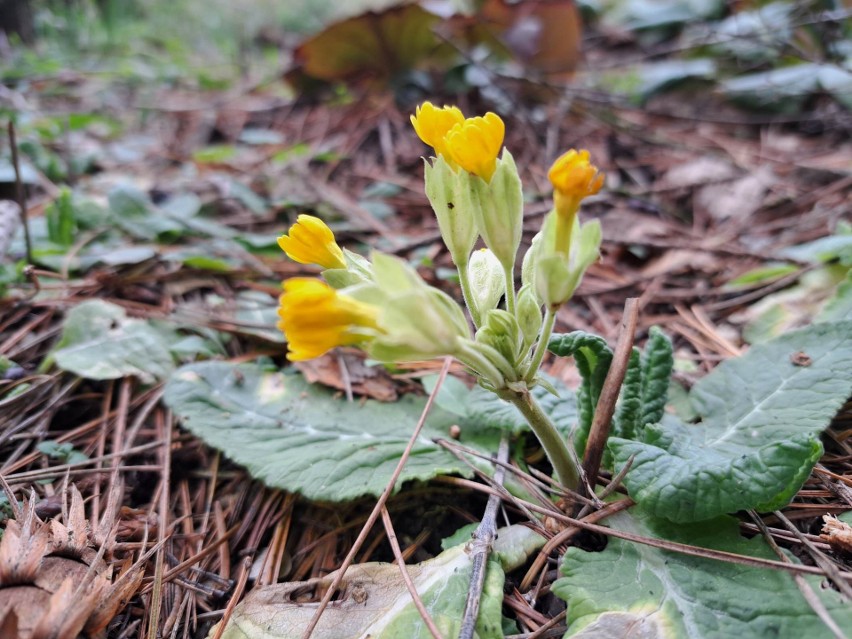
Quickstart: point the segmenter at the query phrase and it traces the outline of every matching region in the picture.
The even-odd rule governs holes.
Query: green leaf
[[[77,227],[70,189],[64,187],[54,202],[46,209],[45,214],[47,221],[48,239],[52,242],[63,247],[67,247],[74,243]]]
[[[529,429],[527,421],[514,405],[507,401],[498,398],[493,392],[477,386],[470,392],[469,397],[465,400],[467,411],[463,424],[483,425],[508,431],[514,434],[525,432]],[[569,438],[576,437],[575,429],[578,417],[577,405],[573,393],[553,379],[546,380],[559,391],[559,396],[555,395],[542,385],[535,386],[530,392],[544,412],[548,415],[560,431]]]
[[[575,443],[578,451],[582,452],[585,448],[586,442],[602,387],[614,354],[603,338],[583,331],[576,331],[571,333],[553,335],[548,344],[548,350],[561,357],[573,356],[582,377],[582,382],[577,394],[577,399],[579,414],[579,426],[576,434]]]
[[[779,570],[744,567],[736,564],[689,556],[611,537],[604,552],[587,552],[573,546],[566,554],[561,569],[564,576],[553,584],[553,592],[569,602],[566,637],[675,637],[683,639],[763,639],[770,636],[779,639],[829,639],[833,636],[805,601],[790,575]],[[738,521],[726,516],[697,524],[676,524],[655,518],[635,508],[608,518],[607,523],[616,530],[755,557],[778,559],[761,537],[748,540],[738,534]],[[844,629],[852,632],[852,610],[836,591],[821,586],[819,578],[808,576],[807,580],[834,620]]]
[[[642,411],[642,377],[641,354],[638,348],[633,347],[621,391],[621,395],[617,409],[613,419],[612,435],[633,440],[641,427],[639,424]]]
[[[414,604],[397,565],[373,562],[353,565],[347,570],[340,586],[341,596],[324,612],[313,635],[318,638],[369,637],[376,639],[426,639],[431,636]],[[302,603],[290,595],[298,590],[327,588],[337,574],[332,574],[309,581],[278,584],[252,590],[235,609],[222,635],[222,639],[294,639],[301,637],[316,609],[316,605]],[[463,543],[446,550],[432,559],[406,567],[415,588],[443,637],[458,637],[470,579],[472,562]],[[541,536],[524,526],[516,525],[500,529],[494,544],[494,555],[488,564],[475,635],[480,639],[503,639],[502,614],[504,572],[518,567],[545,542]],[[213,636],[218,627],[214,627],[208,636]]]
[[[169,239],[179,236],[184,232],[185,227],[177,221],[161,213],[155,211],[153,206],[148,197],[140,191],[130,186],[118,186],[108,194],[109,205],[114,223],[133,237],[144,240]]]
[[[59,368],[72,372],[82,377],[99,380],[114,379],[134,375],[147,384],[165,378],[173,368],[173,359],[169,346],[178,339],[174,332],[163,328],[150,321],[128,318],[122,307],[100,300],[89,300],[70,310],[64,324],[61,338],[52,357]]]
[[[226,454],[269,485],[300,493],[311,499],[337,501],[381,493],[393,471],[425,404],[425,399],[408,396],[393,405],[374,401],[352,403],[321,387],[307,383],[300,375],[266,370],[255,364],[236,365],[225,362],[203,362],[182,367],[173,374],[166,387],[164,400],[181,419],[183,426]],[[434,408],[402,474],[401,481],[426,480],[441,474],[454,473],[470,476],[471,470],[451,454],[432,442],[433,438],[446,437],[457,418]],[[489,454],[497,449],[499,433],[469,426],[463,430],[462,442]]]
[[[814,322],[832,322],[846,320],[852,320],[852,270],[849,271],[845,280],[839,285],[835,294],[827,303],[823,309],[815,319]]]
[[[661,423],[647,427],[637,442],[613,436],[608,443],[617,470],[635,456],[624,482],[631,496],[652,514],[680,522],[700,521],[746,508],[773,509],[785,504],[804,482],[822,451],[818,436],[852,392],[852,321],[814,325],[751,348],[743,357],[724,362],[692,388],[689,399],[703,421],[690,426],[667,414]]]
[[[642,379],[641,412],[636,432],[639,433],[644,426],[659,422],[663,417],[667,400],[669,384],[674,364],[672,342],[658,327],[652,326],[649,333],[649,338],[641,359]]]

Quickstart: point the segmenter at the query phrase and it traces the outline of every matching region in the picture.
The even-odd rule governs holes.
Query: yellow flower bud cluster
[[[496,169],[497,157],[502,147],[505,131],[505,125],[499,116],[491,112],[481,117],[465,118],[460,110],[454,106],[436,107],[429,102],[417,107],[415,114],[410,117],[415,131],[423,142],[433,147],[437,155],[444,158],[453,168],[460,167],[466,171],[480,177],[486,181],[490,181]]]

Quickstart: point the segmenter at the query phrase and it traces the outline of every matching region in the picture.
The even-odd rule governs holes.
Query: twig
[[[507,635],[505,639],[536,639],[543,636],[549,630],[553,628],[566,617],[567,611],[562,611],[532,633],[516,635]]]
[[[793,578],[804,599],[814,612],[832,633],[836,639],[848,639],[842,631],[806,580],[803,575],[793,573]],[[751,518],[761,531],[766,541],[778,557],[784,562],[793,564],[790,559],[777,544],[762,519],[753,511],[748,511]],[[777,510],[775,515],[781,515]]]
[[[433,404],[436,396],[446,377],[453,359],[448,357],[445,359],[436,384],[424,407],[418,422],[392,476],[382,493],[353,545],[321,601],[310,622],[302,635],[302,639],[308,639],[316,627],[322,614],[342,581],[346,571],[353,562],[355,556],[365,541],[369,533],[379,516],[382,509],[390,496],[415,444]]]
[[[32,246],[28,222],[28,214],[25,195],[21,175],[15,129],[13,121],[9,120],[7,127],[13,165],[15,174],[16,190],[16,197],[19,207],[21,219],[23,225],[24,231],[26,250],[26,256],[28,264],[33,264],[32,253]]]
[[[618,338],[612,361],[600,394],[590,429],[582,466],[588,485],[579,487],[580,493],[585,489],[590,491],[588,496],[593,497],[598,474],[616,403],[628,366],[638,320],[639,307],[637,298],[628,298],[625,304],[621,325],[621,332]]]
[[[500,495],[492,494],[488,500],[483,518],[473,534],[473,538],[469,545],[469,553],[473,563],[469,587],[460,630],[459,639],[473,639],[486,575],[487,560],[497,535],[497,529],[496,518],[501,499]],[[498,451],[497,460],[507,463],[509,452],[508,434],[503,433]],[[495,465],[494,484],[502,485],[505,474],[505,468],[501,465]]]
[[[544,545],[521,582],[519,590],[525,594],[531,587],[535,577],[544,566],[551,552],[568,541],[581,531],[579,527],[568,527],[555,535]],[[633,506],[635,502],[627,498],[608,504],[603,508],[586,516],[581,520],[591,523],[597,523],[609,516]]]
[[[252,556],[245,556],[242,562],[241,571],[237,584],[224,612],[223,616],[219,623],[217,631],[211,639],[220,639],[224,632],[231,616],[245,588],[249,576],[252,563]]]
[[[607,536],[634,542],[667,551],[703,558],[727,562],[750,567],[775,569],[793,573],[809,574],[825,577],[825,573],[821,568],[800,564],[790,564],[779,561],[748,556],[726,551],[715,550],[678,542],[674,542],[636,534],[590,523],[563,514],[522,499],[514,498],[512,502],[516,505],[520,504],[532,511],[541,513],[561,522]],[[845,581],[852,581],[852,574],[841,576]]]
[[[801,542],[811,555],[817,565],[823,569],[828,577],[848,600],[852,600],[852,586],[841,577],[840,571],[836,565],[821,551],[780,511],[775,511],[774,514],[789,531]]]
[[[421,617],[434,639],[442,639],[440,632],[425,607],[421,598],[417,592],[406,565],[395,532],[390,516],[385,505],[381,506],[381,515],[386,533],[403,580]]]

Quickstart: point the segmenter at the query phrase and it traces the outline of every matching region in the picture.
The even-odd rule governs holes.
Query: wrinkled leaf
[[[694,386],[689,397],[702,422],[690,426],[667,414],[661,424],[647,426],[637,442],[615,437],[607,442],[618,471],[632,456],[636,456],[624,480],[630,495],[652,514],[680,522],[698,521],[747,508],[774,509],[786,504],[807,477],[823,449],[817,438],[852,392],[852,321],[814,325],[751,348],[743,357],[724,362]]]
[[[611,537],[604,552],[587,552],[575,547],[568,549],[561,569],[564,577],[554,583],[553,592],[569,602],[566,637],[599,638],[634,637],[646,639],[729,639],[763,639],[767,637],[782,639],[829,639],[833,636],[805,601],[790,575],[777,570],[746,567],[735,564],[689,556]],[[607,524],[617,530],[761,558],[778,559],[761,537],[748,540],[738,534],[738,521],[726,516],[697,524],[675,524],[655,518],[635,508],[608,518]],[[818,577],[806,577],[809,584],[841,628],[852,631],[852,610],[836,590],[822,588]]]
[[[254,476],[273,486],[300,493],[311,499],[339,501],[381,493],[393,471],[425,404],[425,399],[407,396],[393,405],[374,401],[351,402],[323,388],[306,383],[301,375],[265,370],[256,364],[235,365],[225,362],[206,362],[182,367],[173,374],[167,385],[164,400],[181,419],[183,426],[247,468]],[[470,470],[455,457],[432,442],[432,438],[446,437],[455,417],[434,408],[401,476],[401,481],[428,479],[440,474],[455,473],[470,476]],[[497,432],[471,427],[464,429],[463,442],[489,453],[497,448]]]
[[[373,639],[426,639],[431,636],[414,605],[397,566],[383,563],[355,564],[347,571],[341,584],[341,595],[324,612],[312,636],[316,639],[348,638]],[[298,601],[298,594],[328,587],[337,574],[305,582],[284,583],[255,589],[236,607],[221,639],[297,639],[301,636],[317,608],[317,603]],[[431,617],[444,637],[458,637],[469,582],[472,563],[462,544],[444,551],[435,558],[406,567],[415,587]],[[494,545],[494,558],[489,561],[476,630],[478,639],[502,639],[501,614],[503,595],[504,572],[518,567],[536,550],[543,545],[543,538],[528,528],[517,525],[500,529]],[[214,636],[218,626],[211,629],[209,637]]]
[[[573,356],[582,378],[582,382],[577,394],[577,403],[579,415],[579,424],[574,443],[580,453],[585,449],[586,442],[600,394],[613,357],[612,351],[604,339],[596,335],[580,331],[576,331],[568,334],[559,334],[551,336],[547,349],[561,357]]]
[[[114,379],[133,375],[147,384],[165,378],[173,368],[173,359],[169,346],[179,338],[173,332],[146,320],[128,318],[123,308],[104,301],[95,299],[81,303],[69,312],[64,323],[62,335],[52,356],[58,367],[86,378],[99,380]]]

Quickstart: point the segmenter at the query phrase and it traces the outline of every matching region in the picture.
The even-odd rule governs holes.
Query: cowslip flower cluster
[[[523,260],[520,289],[516,290],[516,266],[523,225],[523,195],[519,174],[512,155],[502,146],[506,128],[495,113],[466,118],[456,106],[437,107],[426,101],[410,119],[419,138],[435,150],[435,157],[425,160],[425,190],[434,211],[444,241],[458,269],[470,325],[462,307],[445,293],[427,284],[412,267],[399,258],[374,251],[367,259],[340,247],[326,224],[316,217],[303,214],[278,243],[294,261],[320,266],[322,278],[295,278],[284,282],[279,309],[279,326],[288,339],[288,358],[295,361],[314,358],[337,346],[357,345],[378,361],[399,362],[453,355],[479,377],[480,384],[515,404],[527,418],[564,485],[577,485],[576,466],[564,441],[543,413],[535,407],[529,388],[544,381],[537,375],[560,306],[572,297],[586,270],[598,258],[602,232],[597,221],[581,224],[578,213],[582,201],[602,189],[604,177],[591,162],[587,150],[570,150],[555,161],[547,174],[554,189],[554,208],[548,213]],[[480,237],[486,248],[473,250]]]

